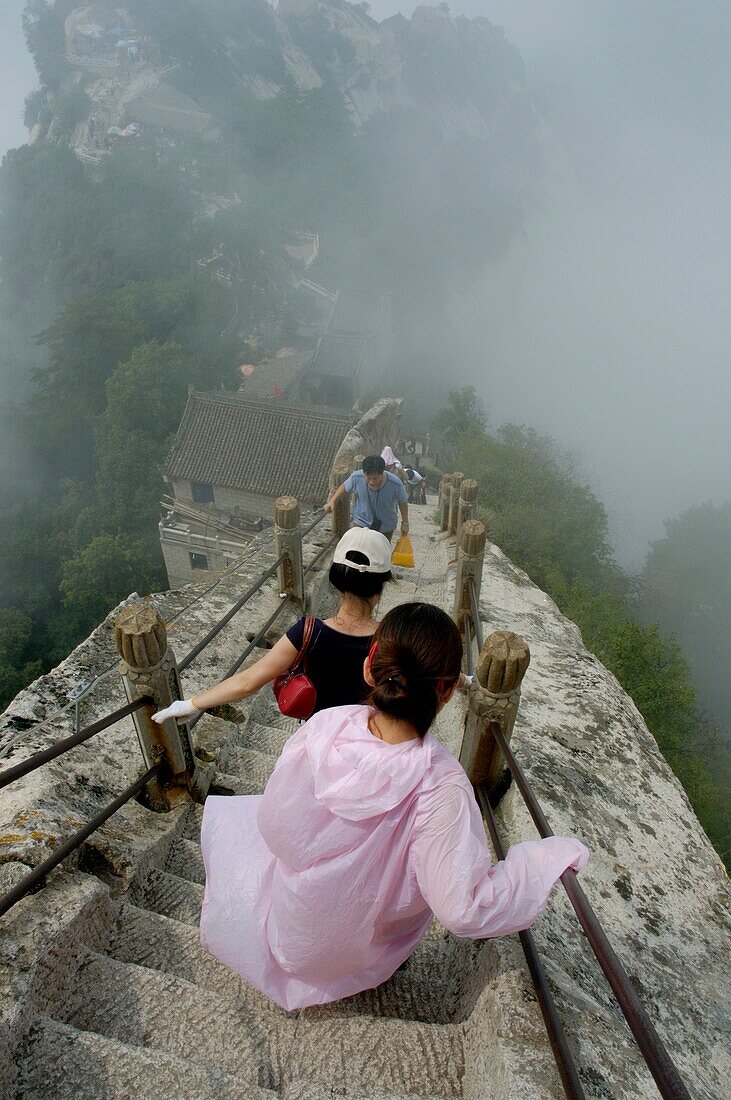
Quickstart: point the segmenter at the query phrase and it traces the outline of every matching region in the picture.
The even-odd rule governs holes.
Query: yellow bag
[[[413,547],[410,539],[408,535],[404,535],[399,538],[393,551],[391,560],[393,565],[402,566],[408,568],[414,568],[414,560]]]

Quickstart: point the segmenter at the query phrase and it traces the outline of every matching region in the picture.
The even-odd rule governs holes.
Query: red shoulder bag
[[[273,685],[273,690],[280,712],[287,716],[299,719],[308,719],[315,709],[317,698],[316,688],[310,679],[302,669],[306,668],[306,653],[311,640],[314,627],[314,617],[306,616],[302,645],[291,668],[285,673],[275,678]]]

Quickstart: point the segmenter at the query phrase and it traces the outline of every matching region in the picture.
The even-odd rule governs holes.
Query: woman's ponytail
[[[446,613],[431,604],[409,603],[396,607],[385,616],[375,635],[370,668],[375,685],[368,700],[376,709],[393,718],[409,721],[423,737],[433,723],[444,695],[457,681],[461,672],[462,642],[456,626]]]

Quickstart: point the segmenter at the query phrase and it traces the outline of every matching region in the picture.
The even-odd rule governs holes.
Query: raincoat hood
[[[369,732],[368,721],[375,711],[363,705],[339,707],[317,714],[318,721],[306,729],[306,753],[313,773],[315,797],[338,817],[355,821],[365,820],[389,811],[404,801],[420,783],[431,763],[434,744],[433,734],[395,745],[382,741]]]

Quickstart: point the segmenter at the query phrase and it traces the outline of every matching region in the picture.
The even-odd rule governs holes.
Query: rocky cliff
[[[406,969],[377,990],[327,1008],[289,1016],[274,1010],[201,952],[195,932],[202,880],[196,839],[200,812],[189,803],[164,815],[132,803],[113,818],[38,894],[25,899],[3,920],[2,1083],[9,1096],[128,1096],[133,1085],[193,1098],[239,1094],[288,1100],[448,1098],[545,1100],[562,1094],[520,950],[514,938],[471,945],[434,928]],[[512,743],[556,832],[579,835],[593,851],[582,883],[695,1099],[718,1100],[730,1076],[729,1062],[728,883],[724,870],[635,707],[614,678],[584,647],[579,631],[499,550],[488,546],[479,607],[485,633],[506,628],[523,634],[533,652]],[[564,896],[558,890],[534,929],[588,1097],[630,1100],[658,1095]],[[5,885],[17,878],[138,773],[142,763],[129,719],[3,793],[0,814],[0,851]],[[123,701],[109,634],[110,619],[59,668],[19,696],[3,720],[3,743],[11,761],[58,738],[74,721],[67,705],[71,684],[102,674],[83,704],[86,723]],[[218,761],[232,787],[244,794],[260,790],[288,733],[264,694],[231,721],[209,718],[199,726],[199,751]],[[273,558],[271,536],[263,534],[251,546],[251,557],[214,588],[154,596],[178,655],[185,653]],[[390,588],[386,606],[416,597],[452,607],[454,543],[438,536],[427,509],[414,511],[417,569]],[[185,675],[185,688],[194,692],[218,675],[270,612],[278,593],[270,583]],[[499,805],[500,828],[511,842],[536,836],[521,799],[512,786]],[[437,734],[458,753],[465,717],[465,699],[455,699],[440,717]],[[314,590],[316,608],[327,609],[322,572]],[[324,537],[315,528],[304,557],[313,556]],[[23,724],[46,717],[46,726],[23,730]]]

